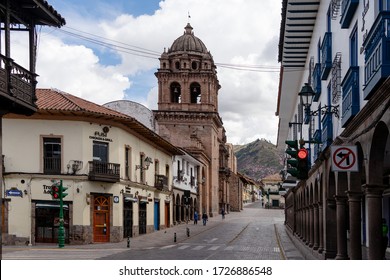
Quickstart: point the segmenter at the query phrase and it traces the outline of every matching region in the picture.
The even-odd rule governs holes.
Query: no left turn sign
[[[331,146],[332,167],[332,171],[347,172],[358,172],[357,146]]]

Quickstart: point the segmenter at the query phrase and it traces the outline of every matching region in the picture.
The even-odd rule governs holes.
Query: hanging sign
[[[345,172],[359,172],[358,168],[357,147],[355,146],[331,146],[332,169],[332,171]]]

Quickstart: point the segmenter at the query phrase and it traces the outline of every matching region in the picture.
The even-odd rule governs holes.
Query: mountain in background
[[[234,145],[234,152],[237,158],[237,170],[241,173],[258,182],[262,179],[269,175],[274,175],[272,174],[279,173],[283,168],[283,152],[277,150],[276,146],[269,141],[262,139],[258,139],[253,142],[243,145]]]

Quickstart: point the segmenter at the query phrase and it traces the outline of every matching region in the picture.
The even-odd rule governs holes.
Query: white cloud
[[[217,63],[271,66],[263,69],[265,73],[250,71],[240,71],[218,67],[218,77],[222,87],[219,94],[219,111],[223,120],[229,142],[236,144],[248,143],[258,138],[265,138],[275,143],[277,135],[277,119],[274,115],[277,98],[278,73],[270,73],[271,67],[277,66],[277,50],[280,22],[281,1],[266,0],[166,0],[160,2],[160,8],[152,15],[132,16],[130,11],[125,14],[110,15],[111,20],[104,18],[81,17],[75,10],[65,14],[58,10],[66,19],[67,23],[64,29],[70,27],[107,38],[133,46],[138,46],[148,50],[156,51],[158,56],[164,51],[164,47],[170,47],[174,40],[183,34],[189,11],[191,16],[190,20],[195,35],[203,41]],[[38,87],[54,87],[100,104],[122,98],[141,73],[159,68],[159,60],[131,55],[132,50],[116,53],[120,60],[110,66],[103,64],[99,58],[102,47],[96,46],[100,51],[93,51],[90,43],[80,41],[76,44],[73,38],[64,38],[62,33],[56,31],[48,35],[43,34],[40,41],[37,71],[40,75]],[[157,79],[147,79],[155,83],[149,85],[144,93],[144,104],[151,109],[157,109]]]

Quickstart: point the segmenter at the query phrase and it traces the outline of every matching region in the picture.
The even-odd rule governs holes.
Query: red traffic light
[[[51,192],[52,198],[57,199],[59,198],[59,187],[56,185],[52,185],[51,188]]]
[[[302,160],[302,159],[306,159],[308,156],[308,152],[305,148],[301,148],[298,152],[298,158]]]

